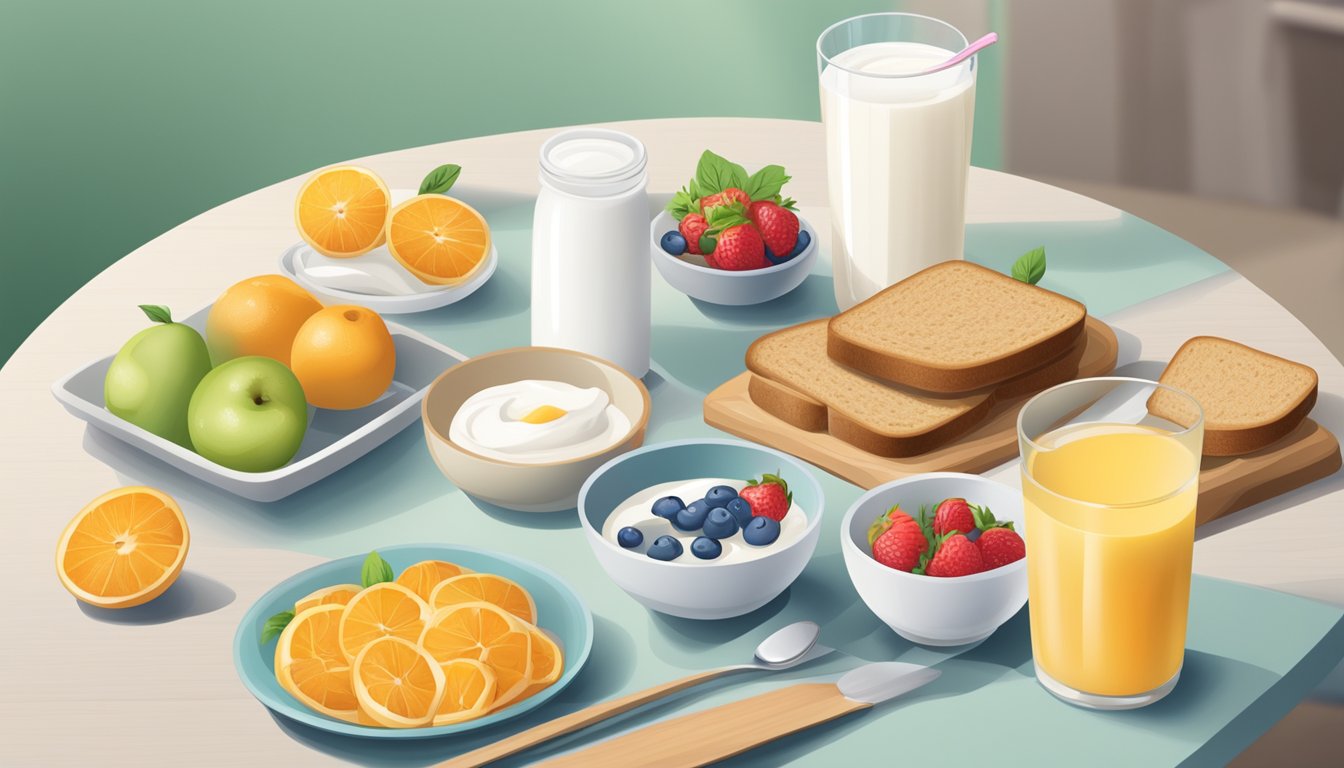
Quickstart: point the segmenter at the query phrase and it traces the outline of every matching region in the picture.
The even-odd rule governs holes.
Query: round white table
[[[171,590],[172,605],[125,623],[83,609],[62,589],[53,572],[53,553],[60,530],[88,500],[128,480],[84,450],[85,425],[65,414],[49,392],[52,382],[89,361],[111,353],[145,324],[138,303],[166,304],[183,316],[209,303],[227,286],[250,275],[275,271],[278,255],[296,240],[291,204],[301,178],[274,184],[199,215],[134,251],[85,285],[39,326],[0,371],[0,487],[6,489],[7,545],[0,566],[6,625],[0,642],[5,684],[0,691],[0,765],[100,764],[105,766],[328,764],[333,758],[279,727],[238,682],[228,650],[239,618],[252,602],[281,578],[326,558],[293,550],[322,551],[321,536],[302,548],[285,545],[303,526],[256,505],[231,506],[207,493],[183,503],[194,533],[184,581]],[[1344,605],[1344,528],[1337,521],[1344,500],[1344,479],[1338,476],[1203,526],[1195,548],[1195,572]],[[1290,312],[1235,272],[1225,271],[1152,299],[1103,315],[1108,324],[1142,343],[1131,359],[1164,361],[1192,334],[1217,333],[1313,366],[1320,374],[1321,396],[1313,417],[1337,434],[1344,433],[1344,368]],[[610,124],[640,137],[649,147],[650,191],[668,193],[683,184],[706,146],[748,166],[783,163],[794,178],[788,190],[826,242],[824,143],[819,123],[748,119],[673,119]],[[377,170],[392,187],[416,187],[425,171],[446,161],[463,165],[461,185],[475,197],[525,205],[537,191],[537,149],[551,131],[531,131],[426,146],[353,160]],[[967,222],[1012,226],[1041,222],[1100,221],[1121,215],[1113,208],[1062,189],[1006,174],[973,168]],[[345,514],[331,515],[332,538],[358,525]],[[386,498],[391,515],[403,501],[393,488]],[[322,510],[305,510],[304,526]]]

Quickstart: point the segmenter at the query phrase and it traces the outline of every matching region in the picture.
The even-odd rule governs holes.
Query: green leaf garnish
[[[139,307],[151,321],[158,323],[169,324],[173,322],[169,308],[162,305],[155,305],[141,304]]]
[[[743,188],[747,186],[749,177],[743,167],[715,154],[707,149],[702,155],[698,163],[695,178],[699,196],[713,195],[730,187]]]
[[[1046,269],[1046,260],[1045,249],[1042,245],[1024,254],[1016,260],[1011,269],[1011,276],[1018,280],[1035,286],[1044,276]]]
[[[701,197],[698,193],[698,186],[693,179],[688,185],[674,194],[666,209],[677,221],[681,221],[686,215],[699,212],[699,201]]]
[[[461,167],[455,164],[445,164],[436,168],[424,177],[420,185],[418,194],[445,194],[454,184],[460,175]]]
[[[706,212],[706,219],[713,234],[733,226],[750,223],[746,213],[746,208],[741,202],[735,201],[721,205],[713,206]]]
[[[264,624],[262,629],[260,642],[263,644],[267,643],[270,639],[279,635],[293,619],[295,615],[293,611],[282,611],[268,618]]]
[[[750,176],[744,190],[752,201],[771,200],[778,198],[783,185],[789,181],[791,177],[787,175],[784,168],[778,165],[766,165]]]
[[[361,586],[365,588],[380,583],[393,581],[395,577],[391,565],[381,557],[377,551],[371,551],[366,558],[361,569]]]

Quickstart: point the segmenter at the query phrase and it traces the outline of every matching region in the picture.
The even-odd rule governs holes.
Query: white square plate
[[[309,426],[297,455],[286,466],[267,472],[251,473],[228,469],[174,443],[123,420],[106,410],[103,394],[104,379],[113,357],[109,356],[89,364],[53,384],[52,393],[68,412],[99,430],[195,478],[250,500],[265,502],[281,499],[322,479],[359,458],[419,419],[421,402],[430,383],[446,369],[465,359],[464,355],[396,323],[386,323],[396,345],[396,369],[392,385],[377,401],[363,408],[344,412],[311,408]],[[209,307],[205,307],[182,322],[203,332]]]

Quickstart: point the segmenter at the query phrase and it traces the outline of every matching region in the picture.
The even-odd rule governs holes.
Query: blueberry
[[[690,547],[692,554],[699,559],[708,560],[715,559],[721,555],[722,551],[722,546],[719,541],[708,537],[702,536],[694,539]]]
[[[681,510],[685,508],[683,500],[676,496],[666,496],[655,501],[652,506],[652,513],[656,516],[668,519],[672,519]]]
[[[681,542],[672,536],[665,535],[657,538],[648,549],[646,553],[650,558],[662,561],[671,561],[682,555],[683,549]]]
[[[719,485],[710,489],[705,495],[704,500],[710,503],[710,507],[723,507],[733,499],[738,498],[738,493],[731,486]]]
[[[772,518],[761,516],[755,516],[743,531],[743,537],[746,542],[754,546],[766,546],[776,541],[780,533],[780,523]]]
[[[780,264],[788,260],[789,256],[787,254],[783,257],[776,255],[767,245],[764,249],[764,254],[767,260],[772,264]]]
[[[745,499],[739,498],[735,498],[727,503],[726,508],[733,515],[736,520],[738,527],[744,529],[750,522],[752,518],[752,510],[749,502]]]
[[[619,530],[617,536],[617,540],[620,546],[627,549],[636,547],[643,543],[644,537],[643,533],[637,528],[630,526],[626,526]]]
[[[665,251],[674,256],[679,256],[686,252],[687,248],[687,243],[685,239],[679,232],[673,231],[669,231],[663,235],[660,242],[661,246]]]
[[[671,521],[674,527],[682,531],[694,531],[702,528],[709,514],[709,504],[703,500],[698,500],[676,514]]]
[[[738,532],[739,526],[737,519],[727,508],[717,507],[709,512],[703,527],[704,536],[714,539],[722,539],[730,537]]]
[[[797,239],[795,246],[786,259],[790,259],[799,255],[811,244],[811,236],[806,230],[800,230]]]

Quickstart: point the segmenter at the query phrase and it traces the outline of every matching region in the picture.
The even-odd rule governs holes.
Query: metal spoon
[[[764,639],[756,648],[752,661],[705,671],[604,702],[600,702],[578,711],[549,721],[517,734],[439,764],[438,768],[474,768],[509,756],[717,678],[733,673],[752,670],[779,671],[792,668],[832,653],[833,649],[817,644],[820,627],[812,621],[802,621],[785,626]]]

